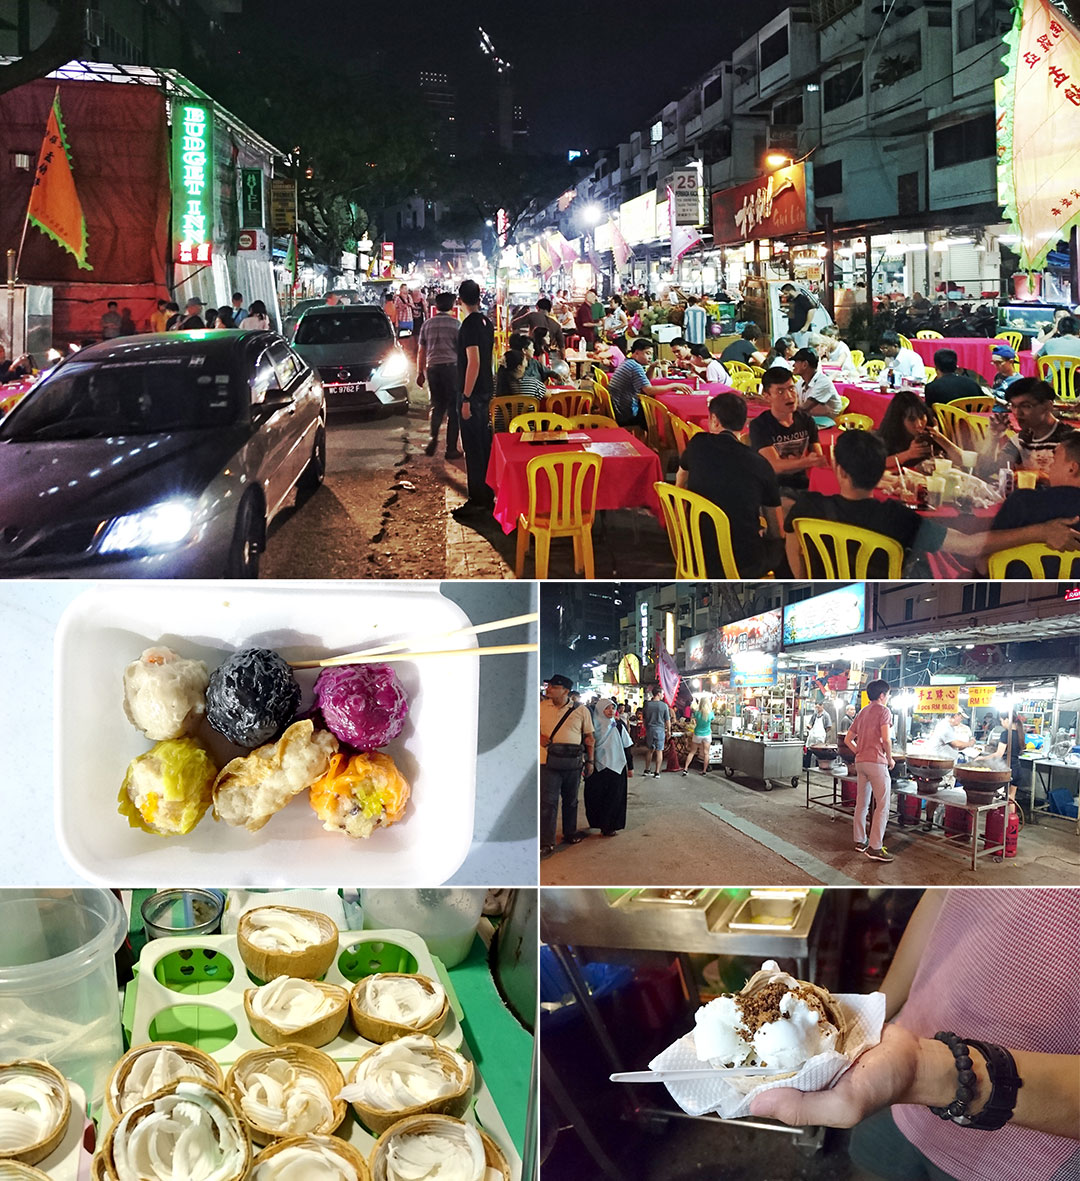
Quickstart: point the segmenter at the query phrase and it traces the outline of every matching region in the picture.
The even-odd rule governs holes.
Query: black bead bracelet
[[[934,1039],[943,1042],[951,1050],[958,1073],[957,1091],[954,1100],[947,1107],[937,1107],[931,1106],[930,1110],[944,1120],[950,1120],[967,1115],[967,1108],[974,1096],[975,1075],[968,1045],[955,1033],[940,1031],[934,1035]]]
[[[946,1107],[930,1107],[932,1111],[941,1118],[955,1122],[960,1126],[985,1130],[995,1130],[1004,1126],[1012,1116],[1016,1104],[1018,1090],[1023,1085],[1016,1069],[1015,1061],[1008,1049],[970,1039],[966,1042],[953,1032],[938,1032],[934,1037],[948,1046],[953,1054],[958,1076],[956,1098]],[[974,1097],[975,1074],[970,1053],[972,1046],[986,1061],[990,1090],[989,1098],[976,1116],[968,1115],[968,1106]]]

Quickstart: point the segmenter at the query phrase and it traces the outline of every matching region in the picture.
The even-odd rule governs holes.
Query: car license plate
[[[332,387],[332,392],[341,393],[348,393],[363,392],[365,389],[365,383],[361,382],[351,382],[338,384]]]

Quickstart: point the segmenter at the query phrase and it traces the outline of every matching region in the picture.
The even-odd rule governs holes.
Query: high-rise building
[[[457,91],[446,72],[421,69],[419,73],[419,84],[422,99],[436,120],[435,146],[440,151],[452,156],[456,154],[458,142],[458,110]]]

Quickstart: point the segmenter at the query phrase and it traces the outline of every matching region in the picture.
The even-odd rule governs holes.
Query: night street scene
[[[303,11],[280,0],[0,0],[0,572],[9,577],[1069,579],[1080,551],[1080,277],[1080,0],[813,0],[808,4],[589,4],[568,27],[547,28],[533,9],[486,3],[392,7],[328,0]]]
[[[852,583],[838,587],[808,583],[629,583],[541,587],[541,884],[554,886],[662,884],[681,887],[764,884],[776,887],[906,885],[1080,885],[1076,808],[1080,755],[1076,732],[1080,695],[1080,636],[1075,601],[1052,585],[1029,583]],[[890,739],[876,775],[866,746],[867,710],[877,711]],[[575,741],[579,726],[586,751],[576,769],[562,770],[563,745]],[[570,705],[580,707],[552,737],[553,728]]]

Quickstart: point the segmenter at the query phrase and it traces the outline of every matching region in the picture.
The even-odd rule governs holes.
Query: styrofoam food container
[[[464,611],[441,595],[436,583],[279,582],[275,583],[117,581],[90,589],[69,604],[55,636],[54,743],[55,819],[60,848],[75,869],[89,879],[116,888],[172,880],[195,886],[306,886],[341,880],[384,886],[437,885],[453,875],[466,857],[472,840],[475,793],[479,670],[473,635],[434,644],[431,638],[470,625]],[[385,748],[413,787],[405,819],[363,841],[325,831],[302,792],[255,834],[214,820],[210,811],[188,836],[164,838],[130,827],[116,805],[128,762],[154,745],[128,722],[123,709],[123,669],[148,647],[164,643],[185,657],[203,659],[211,671],[233,652],[248,647],[269,647],[291,661],[341,654],[408,637],[424,651],[445,647],[463,649],[462,655],[393,664],[411,703],[403,733]],[[220,765],[241,752],[203,723],[199,731]],[[296,672],[303,692],[301,712],[310,707],[316,669]]]

